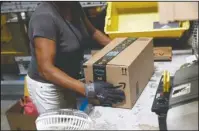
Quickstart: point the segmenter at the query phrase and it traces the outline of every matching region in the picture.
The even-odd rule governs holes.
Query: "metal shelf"
[[[193,25],[194,23],[193,28],[193,40],[192,45],[194,49],[196,55],[197,54],[198,56],[198,34],[199,36],[198,30],[199,26],[198,25],[198,21],[194,21]]]
[[[192,46],[193,52],[196,56],[198,59],[198,34],[199,36],[198,31],[198,27],[199,29],[198,23],[199,21],[193,21],[193,25],[191,29],[191,33],[190,36],[189,41],[188,41],[191,46]]]
[[[19,12],[30,12],[34,11],[38,4],[42,2],[38,2],[34,1],[36,2],[3,2],[1,6],[1,13],[9,13],[16,12],[14,13]],[[80,4],[81,4],[83,8],[92,7],[102,6],[106,5],[106,2],[80,2]]]

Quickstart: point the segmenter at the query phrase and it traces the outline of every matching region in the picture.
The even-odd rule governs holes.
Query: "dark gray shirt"
[[[34,45],[33,40],[36,37],[41,37],[46,38],[52,40],[56,42],[56,47],[55,66],[57,67],[66,73],[70,76],[77,79],[80,71],[80,63],[83,58],[83,49],[85,42],[89,37],[89,35],[85,27],[84,23],[80,14],[84,14],[80,10],[76,9],[76,10],[80,11],[77,16],[79,23],[75,24],[73,24],[63,18],[53,4],[49,2],[43,2],[37,7],[35,11],[31,17],[29,24],[29,28],[28,33],[30,41],[30,45],[32,58],[30,64],[28,72],[28,75],[33,79],[42,82],[48,82],[42,78],[39,74],[39,72],[37,66],[37,62],[35,53],[35,49]]]

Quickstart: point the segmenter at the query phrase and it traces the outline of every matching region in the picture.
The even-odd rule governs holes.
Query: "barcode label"
[[[186,83],[188,84],[184,84],[179,86],[174,87],[172,93],[172,97],[178,97],[184,95],[189,94],[191,90],[191,83]]]

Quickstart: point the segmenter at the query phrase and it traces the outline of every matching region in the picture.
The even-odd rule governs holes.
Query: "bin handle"
[[[112,3],[111,2],[107,2],[107,14],[106,19],[106,23],[109,27],[111,24],[111,7]]]
[[[110,16],[107,20],[107,25],[110,26],[111,25],[111,21]]]

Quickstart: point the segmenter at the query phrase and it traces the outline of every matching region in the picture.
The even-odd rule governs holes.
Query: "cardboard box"
[[[153,51],[154,49],[154,60],[157,61],[171,61],[172,59],[172,47],[154,47]]]
[[[154,70],[153,43],[152,38],[116,38],[104,48],[94,55],[85,63],[84,62],[84,67],[85,79],[87,83],[99,80],[106,81],[115,85],[115,86],[120,85],[124,86],[120,89],[123,89],[125,93],[126,97],[126,101],[118,105],[114,105],[114,107],[125,108],[132,108],[141,93],[147,84],[152,75]]]
[[[35,121],[37,117],[35,116],[31,116],[22,114],[20,102],[19,101],[11,107],[6,113],[6,114],[8,121],[8,122],[10,126],[10,130],[36,130],[36,128]]]
[[[92,56],[101,50],[91,50],[91,54]]]
[[[162,23],[166,23],[175,21],[179,21],[194,20],[198,20],[198,2],[158,2],[159,19],[159,22]]]

